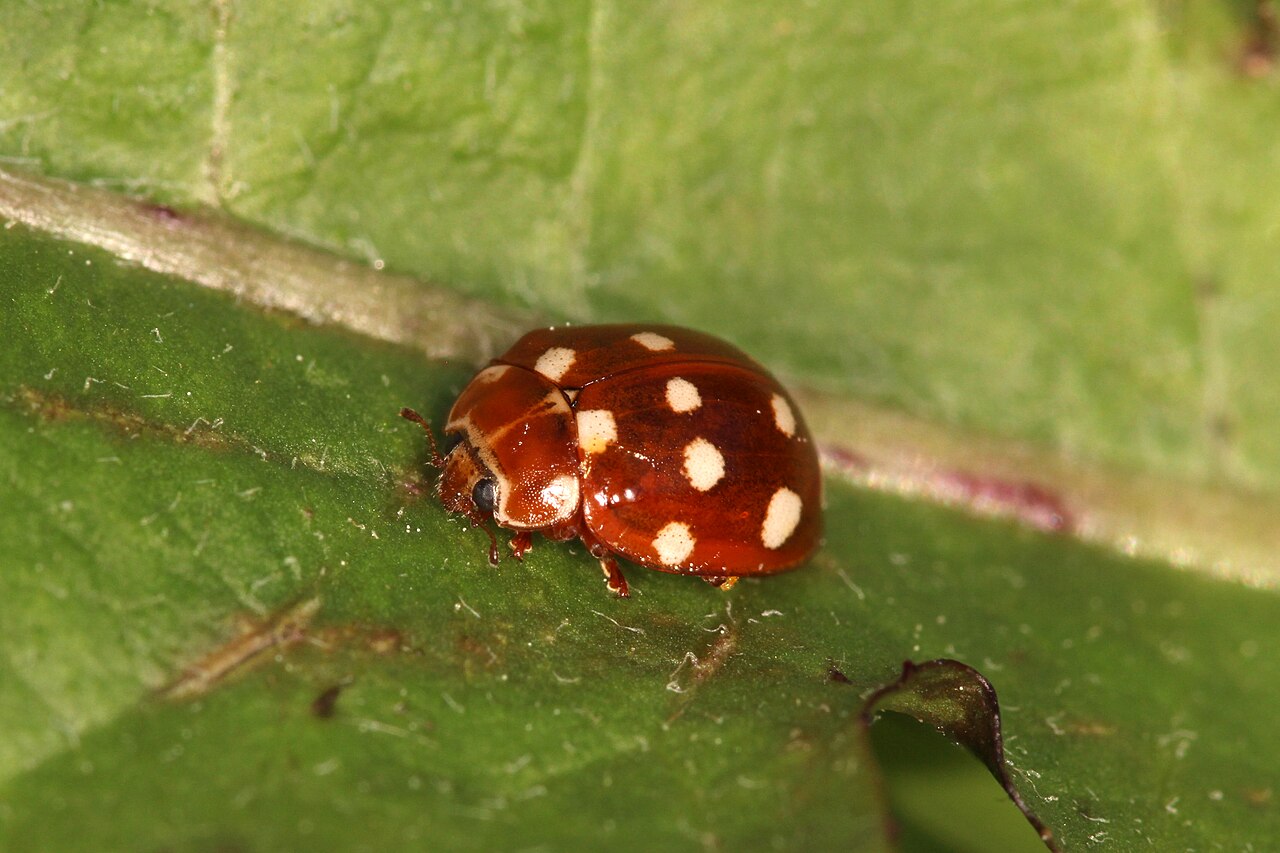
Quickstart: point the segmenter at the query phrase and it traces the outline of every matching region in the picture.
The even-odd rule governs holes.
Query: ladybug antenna
[[[424,429],[431,447],[431,457],[428,461],[433,467],[442,469],[444,465],[444,459],[439,452],[432,428],[429,422],[415,410],[405,407],[400,410],[400,416],[419,425]]]

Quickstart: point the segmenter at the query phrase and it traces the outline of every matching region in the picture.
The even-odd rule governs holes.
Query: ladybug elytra
[[[710,335],[670,326],[600,325],[531,331],[471,379],[451,409],[444,431],[460,440],[442,457],[433,449],[432,463],[442,469],[437,491],[444,506],[481,526],[488,520],[516,532],[510,544],[517,559],[530,549],[534,531],[556,541],[579,539],[600,562],[611,590],[626,597],[627,585],[615,556],[662,571],[700,576],[724,587],[743,576],[769,574],[796,567],[814,551],[821,533],[821,482],[815,445],[794,403],[769,372],[736,348]],[[401,414],[431,431],[423,417],[406,408]],[[497,562],[497,545],[491,534],[491,561]]]

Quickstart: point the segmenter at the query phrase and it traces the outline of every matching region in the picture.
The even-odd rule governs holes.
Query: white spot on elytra
[[[594,455],[602,452],[617,439],[616,421],[611,410],[579,410],[576,415],[579,445],[587,455]]]
[[[686,524],[673,521],[664,526],[653,540],[652,545],[661,563],[670,566],[678,565],[688,558],[694,548],[695,540]]]
[[[670,350],[674,348],[674,342],[668,338],[653,332],[641,332],[631,336],[631,339],[652,351],[659,351]]]
[[[786,399],[775,393],[772,398],[771,403],[776,427],[789,438],[795,435],[796,423],[794,414]]]
[[[558,382],[572,366],[576,358],[576,352],[571,349],[560,347],[551,347],[539,356],[534,366],[536,371],[554,382]]]
[[[555,510],[557,517],[564,516],[571,512],[577,507],[579,496],[579,485],[578,478],[572,475],[565,474],[557,477],[541,490],[540,495],[544,503]]]
[[[777,549],[787,541],[797,527],[800,520],[803,504],[798,494],[782,486],[771,497],[761,529],[761,539],[766,548]]]
[[[723,456],[715,445],[701,437],[697,437],[684,448],[684,472],[691,485],[699,491],[708,491],[724,476],[725,470]]]
[[[509,365],[495,365],[482,370],[475,378],[476,382],[489,383],[495,381],[504,375],[509,369]]]
[[[675,413],[685,413],[696,410],[702,403],[700,395],[696,387],[686,379],[677,377],[668,381],[666,385],[666,399],[669,406]]]

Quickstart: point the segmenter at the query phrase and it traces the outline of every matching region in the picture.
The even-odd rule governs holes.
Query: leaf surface
[[[828,479],[828,543],[808,569],[719,592],[687,579],[632,569],[633,600],[612,600],[581,548],[541,543],[523,564],[486,565],[484,541],[417,493],[428,477],[420,432],[395,416],[404,404],[441,416],[479,358],[529,311],[582,320],[672,320],[723,333],[811,390],[903,411],[948,434],[1025,442],[1100,466],[1117,489],[1135,472],[1168,500],[1132,511],[1218,528],[1239,555],[1273,552],[1266,518],[1280,471],[1271,317],[1270,81],[1244,76],[1227,60],[1251,22],[1171,3],[967,4],[948,10],[890,4],[633,9],[611,4],[259,5],[10,5],[0,12],[1,164],[149,197],[165,241],[116,243],[93,235],[140,233],[129,204],[84,191],[60,217],[34,216],[41,183],[8,193],[0,256],[0,846],[9,849],[329,849],[570,847],[588,838],[618,848],[892,847],[881,781],[857,723],[865,695],[896,678],[905,660],[961,659],[997,687],[1012,784],[1063,846],[1242,847],[1274,835],[1277,738],[1261,711],[1280,701],[1278,606],[1265,571],[1252,589],[1184,570],[1172,545],[1146,559],[1078,540],[1087,523],[1054,535]],[[1195,515],[1206,480],[1260,509],[1247,526]],[[373,278],[280,234],[407,274]]]

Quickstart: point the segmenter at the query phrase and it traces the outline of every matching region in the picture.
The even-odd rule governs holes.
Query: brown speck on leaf
[[[1108,737],[1114,735],[1118,729],[1113,725],[1098,721],[1080,721],[1067,724],[1065,728],[1069,733],[1087,737]]]
[[[1252,79],[1258,79],[1271,75],[1275,68],[1277,51],[1280,46],[1280,23],[1272,0],[1257,0],[1252,17],[1248,24],[1240,50],[1238,64],[1242,75]]]
[[[1203,275],[1196,278],[1194,284],[1196,297],[1207,301],[1215,299],[1221,295],[1222,291],[1222,284],[1219,278],[1209,275]]]
[[[737,632],[732,626],[726,626],[721,633],[693,667],[694,681],[701,683],[715,675],[724,665],[737,648]]]
[[[169,205],[157,203],[146,202],[142,204],[142,209],[153,216],[157,220],[167,224],[177,224],[183,222],[185,218],[182,213]]]
[[[342,684],[334,684],[318,694],[311,704],[311,714],[320,719],[330,719],[335,715],[337,701],[343,689]]]
[[[1261,808],[1270,805],[1273,795],[1273,790],[1269,787],[1264,788],[1247,788],[1242,792],[1244,800],[1248,805],[1257,808]]]
[[[455,646],[463,663],[464,669],[471,671],[477,667],[488,672],[501,665],[502,660],[494,648],[495,644],[500,650],[505,645],[505,638],[500,637],[496,638],[490,637],[480,638],[466,633],[458,635],[455,641]]]
[[[310,645],[326,650],[347,649],[363,649],[378,655],[385,655],[415,652],[402,633],[395,628],[371,626],[360,624],[340,624],[324,626],[313,631],[308,636]]]
[[[1228,414],[1217,414],[1209,419],[1208,428],[1211,436],[1216,442],[1227,443],[1232,441],[1236,432],[1234,420]]]
[[[827,677],[829,681],[844,684],[852,684],[852,681],[839,669],[833,664],[829,664],[827,672]]]
[[[404,639],[400,632],[394,629],[387,628],[375,630],[368,636],[368,646],[370,650],[379,655],[386,655],[401,651],[405,649]]]
[[[187,426],[158,423],[147,419],[133,412],[105,403],[72,403],[60,395],[21,385],[13,395],[14,401],[25,406],[35,416],[47,422],[54,423],[82,420],[100,424],[128,439],[143,437],[158,439],[176,444],[189,444],[212,450],[246,449],[248,444],[222,431],[220,418],[212,421],[202,418]]]
[[[422,479],[411,479],[405,478],[400,480],[400,485],[406,499],[401,502],[406,503],[433,496],[435,490],[432,484]]]
[[[739,638],[736,626],[731,621],[718,626],[718,634],[700,656],[687,651],[671,675],[666,689],[681,696],[676,707],[666,721],[669,724],[680,718],[686,711],[699,686],[717,674],[737,650]],[[687,683],[682,683],[682,674],[687,668],[691,677]]]

